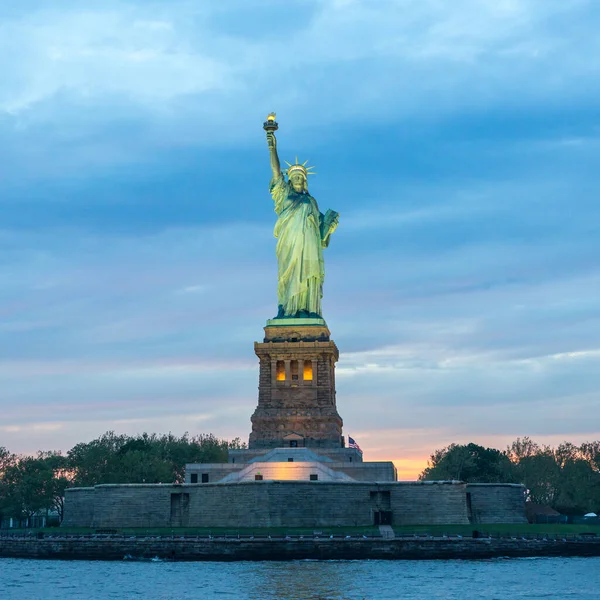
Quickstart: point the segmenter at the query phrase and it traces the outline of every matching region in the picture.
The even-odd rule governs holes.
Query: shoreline
[[[277,561],[300,560],[432,560],[543,557],[583,557],[600,556],[600,538],[587,538],[578,537],[569,539],[531,538],[398,537],[393,539],[373,538],[330,538],[326,537],[294,538],[219,538],[188,536],[153,537],[145,536],[99,536],[45,536],[40,538],[28,536],[0,537],[0,557],[61,560],[100,560],[104,561],[137,560],[198,561]]]

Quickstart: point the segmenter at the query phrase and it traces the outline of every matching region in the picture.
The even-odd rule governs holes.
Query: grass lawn
[[[552,524],[494,524],[490,525],[478,524],[470,524],[468,525],[434,525],[412,526],[392,526],[396,535],[408,535],[412,534],[423,535],[457,535],[470,536],[474,530],[484,533],[489,533],[493,535],[507,535],[511,534],[518,535],[535,535],[539,534],[570,535],[585,533],[595,533],[600,537],[600,526],[594,525]]]

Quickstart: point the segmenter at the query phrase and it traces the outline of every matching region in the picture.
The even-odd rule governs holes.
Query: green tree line
[[[212,463],[227,462],[228,449],[240,449],[246,446],[237,438],[231,441],[220,439],[211,434],[177,436],[170,434],[142,434],[134,436],[118,435],[111,431],[87,443],[79,443],[64,455],[59,452],[39,452],[34,456],[12,454],[5,448],[0,446],[0,522],[5,519],[12,518],[20,521],[41,513],[56,512],[62,522],[64,490],[69,487],[82,487],[112,483],[180,483],[184,481],[186,463]]]
[[[554,448],[546,445],[539,445],[528,437],[518,438],[503,451],[492,448],[486,448],[473,443],[463,445],[453,444],[435,451],[429,459],[427,468],[420,475],[420,480],[459,480],[467,482],[502,482],[524,484],[528,501],[550,506],[563,514],[584,514],[590,512],[600,512],[600,441],[588,442],[577,446],[567,441]]]

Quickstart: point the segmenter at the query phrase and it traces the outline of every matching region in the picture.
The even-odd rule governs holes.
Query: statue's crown
[[[286,161],[285,161],[288,166],[287,172],[288,178],[295,172],[301,172],[306,179],[308,175],[314,175],[315,173],[311,171],[315,167],[311,166],[307,167],[306,165],[308,160],[301,164],[298,162],[298,158],[296,157],[295,164],[292,164]]]

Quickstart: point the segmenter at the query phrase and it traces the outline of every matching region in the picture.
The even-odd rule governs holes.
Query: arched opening
[[[279,381],[284,381],[286,377],[285,374],[285,365],[284,361],[277,361],[276,368],[276,380]]]
[[[299,378],[299,370],[298,361],[296,360],[292,360],[290,364],[290,368],[291,378],[293,380],[298,380]]]
[[[304,363],[303,375],[303,379],[306,381],[312,381],[313,379],[313,368],[312,361],[310,360],[305,360]]]

